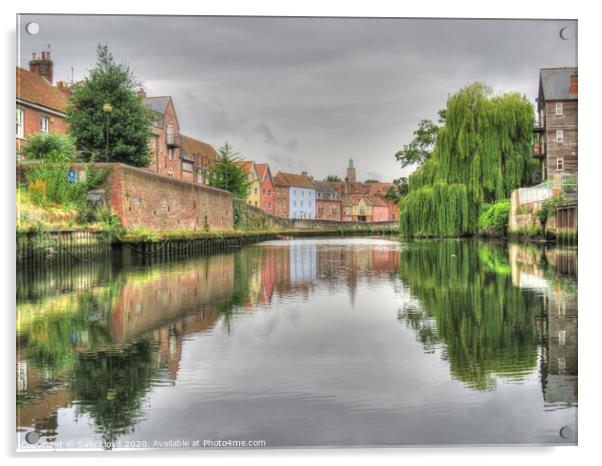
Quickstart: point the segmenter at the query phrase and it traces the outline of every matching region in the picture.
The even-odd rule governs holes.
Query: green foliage
[[[439,127],[430,120],[424,119],[419,122],[418,127],[413,133],[414,139],[408,144],[404,145],[402,149],[395,154],[396,159],[401,163],[401,167],[405,168],[412,165],[420,166],[430,158],[437,139]]]
[[[246,199],[249,193],[251,183],[249,182],[243,169],[237,163],[240,159],[239,154],[232,151],[232,147],[226,142],[219,150],[219,155],[217,161],[208,171],[206,175],[209,185],[225,190],[230,191],[235,198]]]
[[[479,216],[478,223],[478,229],[479,233],[490,234],[504,234],[507,230],[511,205],[510,201],[504,200],[491,205],[487,205]]]
[[[468,226],[470,215],[466,187],[461,183],[451,184],[439,182],[430,187],[426,186],[409,192],[407,196],[403,197],[399,203],[400,233],[405,236],[426,237],[453,236],[460,236],[469,231]]]
[[[325,181],[330,182],[340,182],[342,181],[340,177],[336,175],[328,175],[325,180]]]
[[[439,130],[432,156],[409,177],[410,193],[400,200],[400,215],[401,229],[407,236],[419,236],[426,233],[447,236],[469,235],[476,233],[478,226],[478,215],[484,204],[493,203],[498,199],[509,198],[513,189],[530,184],[535,163],[531,155],[531,130],[533,119],[533,106],[527,99],[515,93],[492,96],[491,89],[477,82],[461,90],[449,98],[445,114],[445,123]],[[456,187],[455,199],[448,199],[439,197],[444,185]],[[420,204],[426,202],[426,207]],[[442,225],[442,220],[448,224]]]
[[[151,160],[149,141],[152,134],[150,126],[154,117],[144,105],[137,91],[139,85],[127,65],[116,64],[107,46],[98,45],[96,66],[90,72],[88,79],[75,85],[67,107],[67,118],[71,133],[76,140],[76,146],[86,161],[100,161],[121,162],[136,166],[148,166]],[[112,112],[108,114],[108,134],[109,146],[107,155],[107,114],[102,110],[105,103],[111,104]]]
[[[538,219],[543,227],[546,225],[547,219],[552,216],[556,215],[556,210],[559,204],[563,202],[564,200],[562,196],[555,197],[549,198],[543,201],[541,206],[537,213]]]
[[[235,230],[254,231],[264,231],[270,228],[268,217],[264,214],[250,209],[244,201],[235,199],[233,203],[233,222]]]
[[[400,199],[404,196],[409,192],[409,188],[408,179],[405,177],[401,177],[393,180],[393,186],[389,187],[385,194],[385,198],[393,202],[398,203]]]
[[[22,152],[28,160],[42,160],[49,158],[63,160],[72,160],[75,155],[75,144],[73,138],[67,135],[62,135],[54,133],[45,133],[39,132],[29,137],[21,148]]]
[[[437,242],[425,241],[414,241],[400,253],[400,277],[407,283],[419,304],[400,313],[400,318],[416,332],[417,338],[426,349],[443,348],[443,356],[449,363],[452,376],[475,390],[491,390],[495,388],[498,378],[509,380],[522,380],[536,368],[538,337],[535,318],[542,313],[542,302],[536,293],[530,293],[513,286],[509,260],[505,247],[493,244],[483,244],[465,241],[446,240]]]

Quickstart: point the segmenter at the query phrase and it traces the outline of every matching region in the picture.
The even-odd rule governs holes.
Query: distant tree
[[[240,159],[239,154],[232,151],[232,148],[226,140],[224,145],[219,148],[219,153],[217,161],[207,172],[207,182],[212,186],[229,191],[237,198],[244,199],[248,196],[251,183],[247,180],[246,175],[241,167],[237,163]]]
[[[373,179],[369,179],[365,180],[365,183],[368,184],[372,184],[379,183],[379,180]]]
[[[393,180],[393,186],[390,186],[385,194],[385,198],[396,203],[404,196],[409,192],[409,186],[407,177],[402,177]]]
[[[328,182],[340,182],[342,181],[340,177],[336,175],[328,175],[325,180]]]
[[[152,135],[150,125],[153,119],[151,112],[145,107],[137,90],[139,86],[128,66],[116,63],[107,46],[99,44],[97,48],[97,62],[85,81],[75,84],[67,106],[67,121],[82,158],[87,161],[103,161],[120,162],[136,166],[148,166],[151,160],[149,141]],[[113,109],[108,115],[108,155],[107,152],[107,114],[102,107],[108,103]]]
[[[395,154],[396,160],[400,162],[402,168],[412,165],[420,166],[430,158],[437,139],[439,127],[430,120],[424,119],[419,122],[418,127],[413,133],[414,139],[408,144],[404,145],[402,149]],[[445,117],[444,111],[439,111],[440,121],[444,121]]]

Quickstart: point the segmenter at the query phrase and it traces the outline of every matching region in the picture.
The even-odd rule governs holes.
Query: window
[[[43,133],[47,134],[49,131],[50,121],[48,116],[42,115],[40,118],[40,131]]]
[[[255,187],[254,190],[255,195],[257,195],[258,191],[257,187]]]
[[[18,108],[16,110],[16,137],[20,138],[24,138],[24,113],[22,109]]]
[[[557,162],[557,168],[556,166],[557,171],[563,171],[564,167],[564,163],[563,158],[557,158],[556,164]]]
[[[558,116],[563,115],[563,104],[561,103],[556,103],[555,114]]]
[[[174,153],[173,148],[169,148],[168,151],[168,156],[169,160],[173,160]]]
[[[556,130],[556,142],[563,142],[564,140],[564,131],[560,129],[558,130]]]

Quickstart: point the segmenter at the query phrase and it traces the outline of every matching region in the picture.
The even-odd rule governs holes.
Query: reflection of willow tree
[[[445,357],[449,362],[452,375],[473,388],[481,390],[494,389],[496,376],[519,380],[536,366],[536,351],[537,337],[534,319],[542,305],[534,294],[522,291],[512,286],[505,249],[497,246],[462,241],[412,242],[407,249],[401,252],[400,263],[400,274],[420,303],[416,308],[407,310],[402,316],[411,328],[416,330],[419,339],[428,350],[441,345],[445,348]]]
[[[79,353],[75,366],[71,388],[75,399],[79,400],[79,410],[90,414],[94,421],[97,429],[101,432],[107,441],[112,441],[119,435],[130,431],[140,415],[142,399],[150,387],[155,368],[153,355],[154,345],[150,340],[141,340],[120,351],[105,351],[94,353]]]

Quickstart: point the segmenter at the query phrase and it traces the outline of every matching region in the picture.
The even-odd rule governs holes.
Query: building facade
[[[288,182],[281,172],[278,172],[274,177],[274,215],[285,218],[289,217],[289,186]]]
[[[308,177],[306,172],[298,174],[279,172],[276,176],[277,181],[276,184],[278,188],[287,188],[288,206],[288,218],[309,219],[316,219],[316,192],[312,180]]]
[[[206,173],[217,161],[218,154],[211,145],[185,135],[181,135],[182,145],[181,149],[182,171],[182,180],[207,185]]]
[[[534,147],[534,156],[540,160],[540,174],[541,180],[553,178],[555,174],[576,174],[578,170],[578,123],[577,119],[578,105],[578,70],[575,66],[564,68],[548,68],[540,70],[539,93],[537,101],[537,118],[535,126],[536,140]]]
[[[243,170],[247,178],[247,182],[249,183],[249,193],[246,199],[247,204],[256,207],[260,208],[261,202],[261,184],[259,174],[256,165],[254,161],[238,161],[237,163]]]
[[[268,163],[261,163],[256,165],[260,180],[261,190],[261,198],[260,207],[265,212],[271,215],[275,214],[274,195],[274,181]]]
[[[150,97],[146,97],[143,90],[139,90],[146,106],[155,115],[155,120],[152,126],[153,136],[150,141],[152,158],[151,163],[147,169],[157,174],[178,179],[184,179],[182,172],[182,162],[188,167],[190,161],[181,159],[182,139],[180,133],[180,129],[174,105],[170,96]]]
[[[328,182],[313,180],[313,184],[316,190],[316,219],[335,220],[340,221],[342,217],[342,206],[339,194]]]
[[[50,57],[50,52],[41,52],[40,56],[34,53],[29,64],[29,71],[19,67],[16,68],[16,148],[18,157],[20,158],[21,146],[29,136],[38,133],[50,133],[67,134],[68,126],[65,120],[65,109],[70,89],[63,81],[53,85],[53,62]]]

